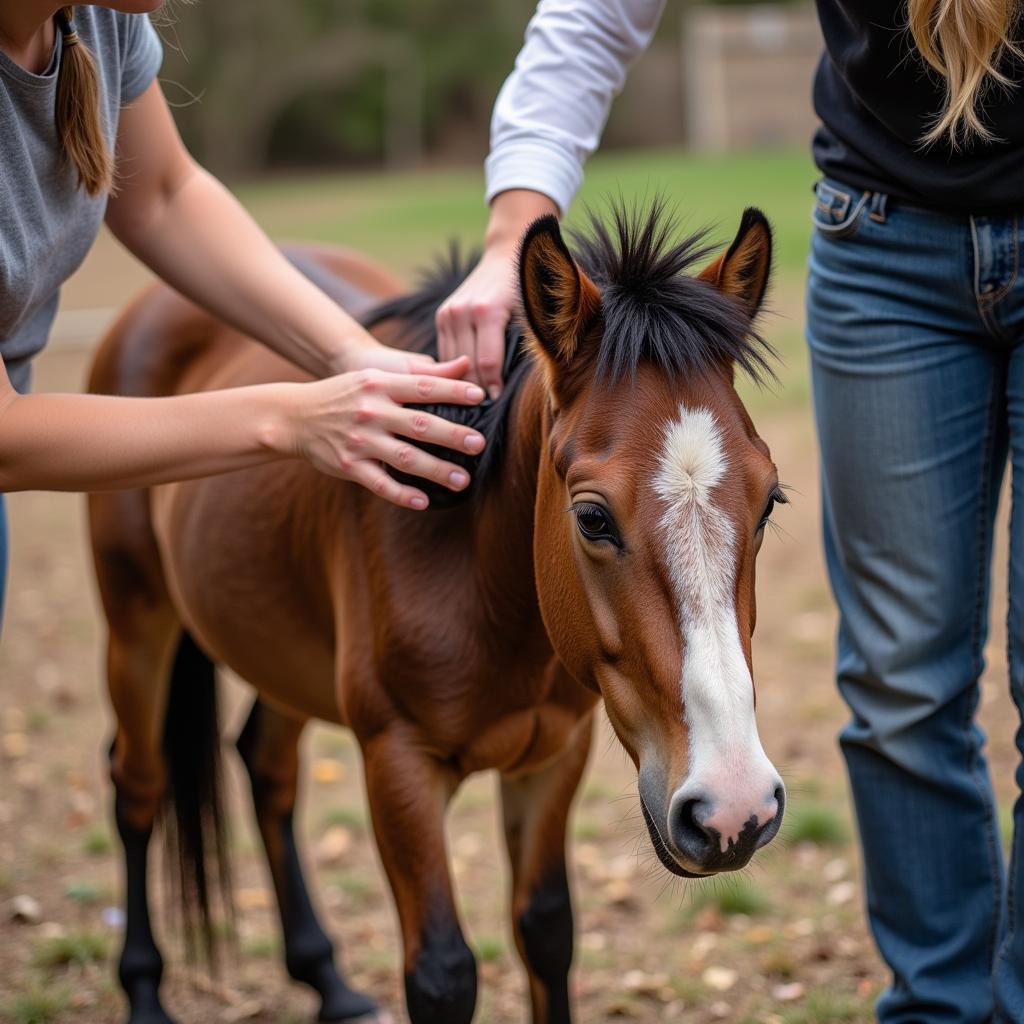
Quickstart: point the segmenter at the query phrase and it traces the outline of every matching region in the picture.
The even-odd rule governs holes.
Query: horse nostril
[[[776,804],[776,809],[774,815],[762,824],[758,832],[756,840],[756,848],[759,849],[768,844],[777,835],[782,823],[785,807],[785,788],[781,785],[774,790],[774,797]]]
[[[672,840],[678,851],[695,863],[703,863],[717,847],[717,833],[707,827],[703,820],[710,811],[710,806],[703,800],[697,798],[679,802],[676,806],[670,825]]]

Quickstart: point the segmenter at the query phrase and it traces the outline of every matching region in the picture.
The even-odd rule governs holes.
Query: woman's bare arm
[[[349,373],[314,382],[272,384],[164,398],[136,398],[59,394],[19,395],[11,386],[0,359],[0,492],[33,489],[89,491],[143,486],[238,469],[279,458],[304,456],[321,471],[360,483],[383,498],[409,508],[425,509],[428,500],[420,489],[399,484],[380,465],[384,463],[460,491],[469,481],[460,468],[427,454],[403,438],[414,438],[476,453],[485,443],[479,433],[401,406],[407,402],[476,403],[484,393],[474,385],[433,375],[401,375],[372,370]]]

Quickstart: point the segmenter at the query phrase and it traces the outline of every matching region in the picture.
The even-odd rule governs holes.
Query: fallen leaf
[[[335,759],[325,758],[320,758],[313,761],[311,768],[311,776],[315,782],[326,784],[340,782],[345,778],[346,771],[343,763]]]
[[[273,904],[273,897],[269,889],[259,888],[245,888],[235,891],[235,902],[239,909],[245,910],[270,908]]]
[[[827,863],[823,870],[823,876],[827,882],[837,882],[845,877],[847,873],[848,866],[845,860],[841,858],[835,858]]]
[[[342,826],[331,826],[315,844],[315,856],[319,864],[334,864],[340,861],[351,850],[353,843],[351,831]]]
[[[24,894],[13,897],[10,903],[10,920],[20,923],[34,925],[41,921],[42,915],[41,906],[37,900],[31,896]]]
[[[738,973],[734,969],[720,966],[709,966],[702,973],[702,981],[707,987],[715,991],[722,992],[727,991],[733,987],[738,979]]]
[[[2,742],[2,750],[5,757],[12,760],[19,759],[25,756],[28,751],[28,738],[24,733],[16,732],[10,732],[4,734]]]
[[[780,1002],[789,1002],[797,1000],[803,997],[805,993],[805,986],[799,982],[791,982],[793,983],[781,984],[772,989],[772,997]]]
[[[855,884],[851,881],[845,881],[834,884],[828,891],[826,895],[826,900],[829,905],[834,906],[838,906],[850,902],[856,894],[857,888]]]

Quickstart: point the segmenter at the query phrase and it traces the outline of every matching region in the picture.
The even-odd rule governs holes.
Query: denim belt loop
[[[883,224],[886,222],[886,211],[888,196],[886,193],[875,192],[871,194],[868,216],[874,221]]]

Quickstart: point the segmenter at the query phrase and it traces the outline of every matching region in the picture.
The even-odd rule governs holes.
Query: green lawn
[[[454,236],[471,245],[479,244],[485,222],[482,171],[470,168],[400,174],[381,173],[280,179],[240,188],[240,195],[274,236],[338,242],[365,250],[404,270],[412,269]],[[579,221],[585,203],[599,209],[609,196],[621,194],[629,199],[663,193],[676,205],[688,225],[718,224],[723,241],[732,232],[744,206],[760,205],[776,227],[779,268],[785,275],[802,271],[809,231],[810,187],[815,175],[809,156],[802,152],[735,154],[727,156],[696,156],[680,150],[662,149],[596,156],[588,165],[586,182],[571,212],[570,221]]]
[[[732,237],[744,207],[755,204],[763,209],[775,227],[776,251],[775,287],[770,307],[778,314],[766,319],[766,333],[782,357],[780,372],[781,389],[774,394],[745,393],[754,408],[803,405],[808,397],[800,309],[805,260],[810,231],[811,185],[816,175],[808,155],[803,151],[703,156],[672,148],[597,156],[588,165],[586,182],[570,213],[569,223],[580,223],[587,205],[599,212],[611,197],[620,195],[631,201],[662,194],[675,206],[686,229],[712,225],[714,238],[726,243]],[[426,265],[455,238],[469,249],[479,245],[486,221],[481,170],[472,168],[398,173],[350,174],[280,178],[240,187],[239,195],[273,237],[340,243],[366,252],[406,274]]]

